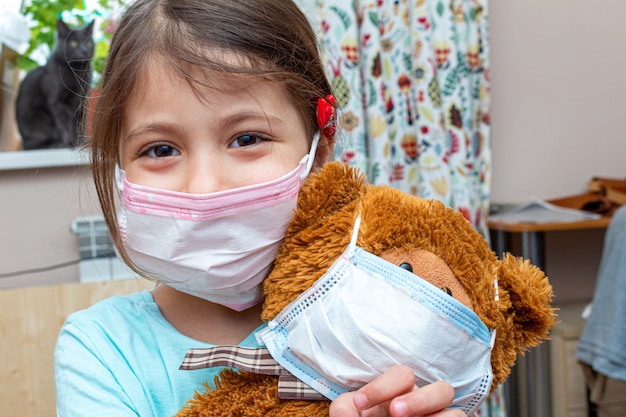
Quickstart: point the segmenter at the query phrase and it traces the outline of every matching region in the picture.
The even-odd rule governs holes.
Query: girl
[[[138,273],[159,282],[153,290],[106,300],[69,317],[59,336],[55,356],[58,415],[168,416],[176,413],[205,381],[213,381],[213,375],[204,371],[179,371],[179,366],[188,348],[216,345],[258,346],[253,332],[262,327],[260,289],[291,217],[302,178],[331,158],[333,128],[325,129],[321,135],[317,120],[318,99],[332,94],[317,51],[315,37],[306,19],[293,3],[283,0],[257,0],[242,2],[227,0],[137,0],[125,13],[113,39],[93,122],[92,169],[100,203],[118,253]],[[449,384],[439,382],[419,389],[415,387],[412,371],[399,365],[356,392],[345,394],[332,403],[332,416],[381,416],[464,415],[444,408],[451,404],[453,392]]]

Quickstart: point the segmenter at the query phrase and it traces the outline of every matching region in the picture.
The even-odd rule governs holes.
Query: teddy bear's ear
[[[546,337],[549,330],[557,321],[555,310],[550,306],[553,295],[552,288],[547,278],[541,269],[533,265],[527,260],[505,253],[497,268],[498,284],[503,293],[507,293],[511,303],[506,311],[502,311],[511,327],[509,336],[515,350],[519,353],[539,344]]]
[[[349,167],[345,164],[336,161],[325,164],[319,172],[310,175],[300,191],[298,202],[298,208],[288,232],[300,232],[309,226],[318,224],[319,220],[339,210],[345,210],[350,203],[354,204],[364,190],[365,178],[364,174],[357,169]]]

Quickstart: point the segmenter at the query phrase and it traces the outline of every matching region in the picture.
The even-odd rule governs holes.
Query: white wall
[[[493,160],[492,202],[522,202],[532,197],[549,198],[579,193],[585,189],[586,182],[595,175],[626,177],[626,55],[624,51],[626,39],[626,0],[493,0],[489,2],[492,91],[492,138]]]
[[[96,204],[95,190],[92,185],[86,166],[80,165],[52,166],[69,151],[51,151],[50,162],[42,163],[40,167],[4,169],[12,165],[12,156],[17,153],[0,153],[0,217],[1,221],[0,242],[0,274],[6,274],[51,266],[79,259],[78,239],[70,230],[71,223],[76,217],[96,214],[100,212]],[[9,277],[0,277],[0,288],[8,288],[20,286],[44,285],[79,281],[79,268],[77,264],[40,273],[30,273]],[[29,153],[40,155],[41,151],[27,151],[14,156],[23,156]]]
[[[588,180],[594,175],[626,178],[626,56],[623,52],[626,39],[626,0],[491,0],[489,4],[492,95],[492,144],[493,158],[492,203],[520,203],[535,197],[550,199],[584,192]],[[605,233],[601,230],[546,232],[546,271],[554,287],[556,304],[589,300],[592,296]]]

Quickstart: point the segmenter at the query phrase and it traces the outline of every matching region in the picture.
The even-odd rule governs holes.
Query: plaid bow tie
[[[184,370],[193,370],[224,366],[235,368],[253,373],[278,376],[278,395],[281,400],[326,400],[326,398],[308,385],[298,379],[274,360],[266,348],[253,348],[233,346],[215,346],[217,347],[189,349],[179,369]]]

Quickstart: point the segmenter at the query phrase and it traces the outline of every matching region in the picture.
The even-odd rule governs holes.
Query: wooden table
[[[499,256],[504,252],[511,252],[511,247],[510,238],[512,234],[518,233],[521,237],[521,256],[529,260],[534,264],[543,269],[545,268],[544,232],[577,230],[584,229],[605,229],[610,222],[615,207],[607,213],[603,215],[600,219],[562,222],[538,223],[529,222],[525,223],[511,223],[500,221],[487,221],[488,228],[495,233],[494,249]],[[548,200],[546,201],[552,204],[563,207],[580,209],[585,202],[596,197],[594,193],[583,194]]]

